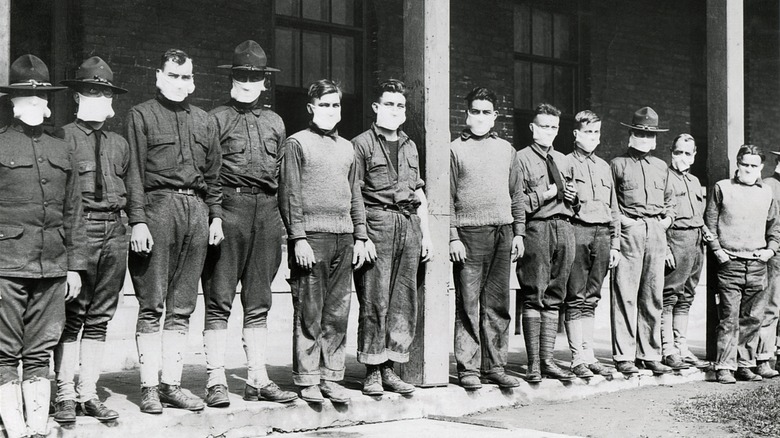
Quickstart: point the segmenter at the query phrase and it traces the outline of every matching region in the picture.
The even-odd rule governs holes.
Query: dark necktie
[[[95,186],[94,197],[96,201],[101,201],[103,196],[103,183],[102,176],[101,153],[101,144],[102,130],[94,130],[93,132],[95,136]]]
[[[551,155],[547,153],[546,161],[548,173],[551,179],[555,184],[557,188],[557,193],[556,197],[558,201],[562,201],[564,198],[564,184],[562,179],[561,174]]]

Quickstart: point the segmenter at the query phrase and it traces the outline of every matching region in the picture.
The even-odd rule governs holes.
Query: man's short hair
[[[497,97],[495,93],[491,90],[487,88],[483,87],[474,87],[471,91],[465,98],[467,104],[467,108],[471,108],[473,101],[478,100],[485,100],[491,102],[495,109],[497,102]]]
[[[601,121],[600,117],[597,114],[590,110],[583,110],[575,115],[575,129],[578,130],[582,129],[584,126]]]
[[[396,79],[391,78],[379,84],[376,92],[375,99],[376,102],[379,102],[384,93],[399,93],[405,96],[406,88],[404,82]]]
[[[539,115],[551,115],[556,117],[560,117],[561,111],[557,108],[551,104],[547,103],[541,103],[534,109],[534,118]]]
[[[166,62],[170,61],[179,65],[183,65],[188,59],[192,59],[184,51],[177,49],[169,49],[161,56],[160,61],[159,69],[162,70],[164,69]]]
[[[746,145],[742,145],[738,151],[736,158],[738,163],[740,162],[745,155],[756,155],[760,157],[762,164],[765,160],[765,155],[759,146],[748,144],[744,144]]]
[[[695,153],[697,151],[697,147],[693,136],[687,133],[682,133],[676,136],[672,142],[670,149],[673,153],[676,149],[678,142],[689,143],[693,143]]]
[[[328,94],[337,93],[340,100],[342,96],[342,91],[338,84],[332,80],[326,79],[321,79],[314,82],[309,86],[308,91],[309,103],[313,103],[315,99],[319,99],[323,96]]]

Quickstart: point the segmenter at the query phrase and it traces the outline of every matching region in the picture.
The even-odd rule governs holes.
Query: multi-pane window
[[[520,138],[526,136],[522,126],[527,126],[532,110],[541,102],[551,103],[562,111],[561,123],[563,128],[576,112],[578,104],[580,67],[578,37],[579,33],[577,11],[550,7],[530,2],[514,5],[514,105],[518,120]]]
[[[578,67],[577,32],[577,16],[533,8],[529,5],[516,5],[514,12],[515,87],[515,108],[532,109],[538,102],[545,101],[550,102],[566,113],[574,113]]]
[[[362,24],[362,3],[358,0],[275,0],[275,63],[282,71],[276,74],[277,95],[277,106],[282,113],[287,112],[294,118],[290,123],[294,129],[305,125],[303,118],[294,108],[284,106],[302,104],[301,95],[311,83],[319,79],[326,78],[337,81],[344,91],[341,130],[360,132],[362,116],[361,102],[363,69],[361,52],[364,35]],[[279,97],[288,99],[286,104]]]

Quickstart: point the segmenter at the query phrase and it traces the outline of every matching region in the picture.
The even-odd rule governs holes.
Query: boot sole
[[[216,408],[220,408],[229,407],[230,403],[229,399],[228,401],[221,401],[210,403],[206,403],[206,406],[209,407]]]
[[[64,419],[59,419],[55,417],[54,416],[53,420],[59,424],[71,424],[76,422],[76,418],[75,417],[71,419],[70,418]]]
[[[163,410],[161,407],[158,411],[158,409],[145,409],[147,410],[141,409],[142,414],[143,413],[156,415],[164,413],[163,412]]]
[[[385,386],[384,389],[389,392],[392,392],[404,395],[407,395],[412,393],[415,392],[415,388],[413,388],[406,390],[398,390]]]
[[[89,416],[94,418],[98,420],[99,421],[103,422],[115,420],[119,418],[119,414],[112,416],[98,416],[85,414],[85,416]]]
[[[294,401],[298,399],[298,395],[295,395],[290,397],[284,398],[274,399],[262,397],[258,397],[256,401],[263,401],[281,403],[288,403]]]
[[[181,406],[171,403],[166,402],[162,402],[164,408],[165,407],[180,409],[196,412],[198,411],[202,411],[205,407],[205,405],[203,406],[190,408]]]

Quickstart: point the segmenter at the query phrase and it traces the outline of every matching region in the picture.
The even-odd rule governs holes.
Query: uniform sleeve
[[[720,209],[722,201],[722,193],[719,185],[715,183],[708,200],[704,217],[705,225],[711,234],[711,238],[709,241],[709,247],[713,252],[722,249],[719,240],[718,226]]]
[[[516,161],[518,162],[518,166],[520,170],[523,191],[525,198],[525,209],[526,215],[536,212],[544,203],[544,192],[548,189],[544,184],[534,189],[528,184],[529,178],[533,178],[526,166],[524,166],[520,158],[521,156],[519,152],[516,155]]]
[[[131,109],[128,115],[126,126],[126,137],[129,147],[129,163],[125,183],[128,194],[127,211],[130,226],[139,223],[145,223],[146,219],[144,207],[144,191],[145,169],[147,150],[147,139],[145,125],[142,115],[136,109]]]
[[[79,184],[78,168],[75,156],[75,148],[68,144],[70,148],[69,157],[71,168],[67,173],[65,190],[66,194],[65,201],[63,207],[63,224],[67,254],[68,271],[83,271],[87,269],[87,246],[86,227],[82,212],[81,192]]]
[[[214,117],[208,117],[207,136],[209,145],[206,157],[205,168],[203,174],[206,185],[206,192],[205,201],[209,209],[209,219],[210,221],[216,218],[222,218],[222,189],[219,177],[222,156],[218,130]]]
[[[620,250],[620,234],[621,230],[620,221],[620,213],[614,179],[612,179],[612,175],[608,175],[612,181],[612,185],[610,193],[610,207],[611,219],[609,224],[610,238],[610,248],[614,250]]]
[[[676,217],[676,197],[674,192],[673,185],[670,181],[668,167],[665,176],[664,203],[664,209],[663,216],[671,219],[672,223],[673,223]]]
[[[512,149],[512,159],[510,167],[509,180],[509,189],[511,200],[511,210],[513,218],[513,232],[514,236],[525,236],[526,205],[525,207],[526,197],[523,192],[522,179],[521,171],[516,156],[517,152]]]
[[[287,138],[282,145],[281,152],[279,153],[280,159],[279,191],[278,195],[280,212],[288,234],[288,238],[292,240],[306,238],[303,212],[301,178],[301,159],[302,155],[300,143],[296,140]]]
[[[357,177],[358,167],[354,158],[349,171],[349,182],[352,189],[351,206],[350,212],[353,225],[353,235],[356,240],[362,240],[364,241],[368,239],[367,232],[365,207],[360,182]]]

